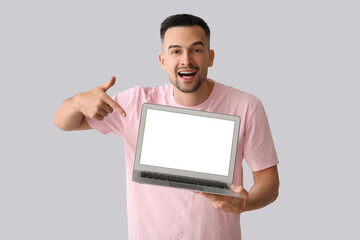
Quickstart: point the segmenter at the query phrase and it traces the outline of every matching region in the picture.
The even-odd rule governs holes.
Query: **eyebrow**
[[[203,42],[199,41],[192,43],[191,46],[200,45],[205,46]],[[182,46],[178,45],[170,45],[168,48],[168,50],[172,48],[182,48]]]

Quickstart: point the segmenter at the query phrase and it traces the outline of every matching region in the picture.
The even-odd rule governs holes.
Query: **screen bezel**
[[[226,114],[203,111],[191,109],[168,106],[148,103],[144,103],[142,106],[141,115],[139,125],[137,142],[134,163],[134,170],[141,171],[148,171],[183,176],[199,178],[203,179],[207,179],[211,178],[213,180],[225,182],[231,182],[233,181],[235,166],[237,148],[240,126],[241,121],[239,116],[230,115]],[[146,165],[140,164],[141,156],[141,152],[143,141],[144,133],[146,122],[147,109],[152,109],[157,110],[192,115],[233,121],[234,123],[232,144],[230,158],[230,165],[227,176],[208,173],[204,173],[177,169]]]

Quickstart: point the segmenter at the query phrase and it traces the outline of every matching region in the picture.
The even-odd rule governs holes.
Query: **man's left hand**
[[[233,191],[242,195],[240,198],[227,196],[213,194],[200,192],[195,192],[207,198],[211,201],[213,205],[216,209],[220,209],[228,212],[235,213],[241,213],[245,211],[246,211],[247,201],[248,197],[248,193],[242,186],[238,186],[232,185],[232,189]]]

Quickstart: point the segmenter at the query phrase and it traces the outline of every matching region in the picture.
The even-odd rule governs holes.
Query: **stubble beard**
[[[196,82],[194,86],[190,89],[186,89],[180,85],[180,79],[179,81],[177,74],[175,80],[176,81],[172,81],[170,77],[170,79],[171,83],[180,91],[184,93],[191,93],[197,91],[200,87],[206,80],[207,73],[205,76],[199,76],[199,77]]]

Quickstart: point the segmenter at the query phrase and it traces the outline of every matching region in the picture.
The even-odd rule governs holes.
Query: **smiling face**
[[[204,31],[200,26],[187,26],[185,27],[173,27],[168,29],[165,33],[163,43],[163,53],[160,54],[159,57],[163,70],[167,71],[171,82],[178,90],[184,93],[189,93],[196,92],[203,84],[206,80],[208,67],[212,67],[214,56],[214,51],[209,49],[209,44]]]

